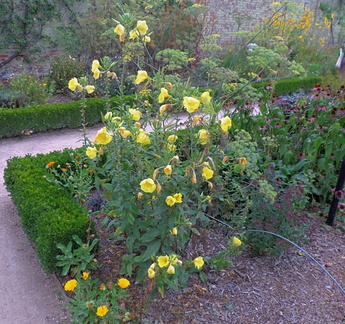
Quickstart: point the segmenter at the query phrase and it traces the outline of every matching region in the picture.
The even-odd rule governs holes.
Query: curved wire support
[[[334,277],[329,273],[327,269],[312,256],[304,249],[295,243],[288,239],[278,234],[269,231],[261,230],[242,230],[238,232],[259,232],[272,235],[280,238],[286,241],[291,244],[297,248],[310,258],[313,261],[318,265],[319,265],[322,270],[327,274],[338,287],[345,296],[345,291],[344,289]],[[215,218],[214,217],[209,215],[208,217],[232,229],[232,227],[224,222]]]

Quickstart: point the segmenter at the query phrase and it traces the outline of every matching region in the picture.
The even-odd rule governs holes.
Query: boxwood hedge
[[[82,240],[86,242],[87,232],[88,227],[94,234],[94,224],[90,222],[87,210],[78,203],[70,194],[66,189],[54,183],[49,182],[44,178],[48,173],[46,166],[50,161],[54,161],[58,164],[64,164],[71,159],[70,153],[75,152],[71,149],[67,149],[62,152],[56,151],[46,154],[39,154],[36,156],[27,155],[24,157],[15,157],[8,160],[4,175],[6,186],[11,195],[13,201],[17,208],[18,213],[21,218],[22,225],[30,240],[35,244],[37,253],[43,268],[48,272],[53,273],[58,271],[56,264],[56,256],[62,252],[56,248],[57,243],[62,243],[66,245],[71,239],[74,234],[79,236]]]
[[[38,132],[69,127],[70,128],[75,128],[80,127],[82,123],[80,109],[80,101],[74,101],[76,102],[62,103],[58,104],[40,105],[32,107],[10,109],[4,108],[0,108],[0,138],[17,136],[22,135],[24,131],[29,130],[34,132]],[[88,125],[92,125],[101,121],[101,114],[105,114],[105,99],[94,98],[86,100],[86,121]],[[121,101],[119,97],[110,98],[112,106],[116,108],[122,105]],[[124,104],[129,105],[133,103],[135,96],[133,95],[124,96]]]

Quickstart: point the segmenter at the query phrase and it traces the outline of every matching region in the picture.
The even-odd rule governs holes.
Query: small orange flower
[[[68,170],[65,168],[61,168],[62,171],[65,172]]]
[[[89,173],[93,173],[95,171],[93,170],[89,170]]]
[[[52,161],[48,163],[47,166],[48,167],[50,167],[54,165],[55,163],[56,162]]]

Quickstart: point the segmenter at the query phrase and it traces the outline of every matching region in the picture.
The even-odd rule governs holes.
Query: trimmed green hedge
[[[56,266],[56,258],[61,252],[56,246],[58,242],[67,245],[72,239],[72,235],[77,235],[86,243],[87,231],[91,224],[91,231],[94,232],[94,224],[90,222],[87,210],[81,206],[73,198],[67,190],[54,183],[49,182],[44,178],[48,173],[46,166],[50,161],[54,161],[58,164],[62,165],[70,161],[71,157],[69,153],[76,152],[70,149],[67,149],[62,152],[56,151],[46,154],[40,154],[35,157],[30,155],[21,158],[17,157],[8,160],[4,175],[6,188],[11,194],[12,199],[17,208],[18,213],[22,221],[22,225],[30,240],[35,243],[38,256],[42,266],[46,271],[52,273],[60,271]]]
[[[319,83],[324,79],[321,77],[314,77],[310,78],[305,78],[285,79],[274,82],[274,91],[278,96],[290,94],[296,92],[301,89],[308,90],[306,91],[311,90],[314,86],[314,85]],[[251,86],[261,91],[265,90],[268,85],[273,84],[272,82],[260,82],[256,83],[252,83]]]
[[[34,132],[38,132],[69,127],[70,128],[76,128],[81,126],[80,100],[74,102],[57,104],[41,105],[33,107],[10,109],[4,108],[0,109],[0,138],[10,137],[22,135],[23,130],[30,130]],[[101,114],[106,113],[105,108],[105,99],[88,99],[85,116],[88,125],[92,125],[101,121]],[[117,107],[121,106],[120,97],[114,97],[110,99],[113,107]],[[129,95],[124,98],[125,104],[131,105],[135,99],[135,95]]]

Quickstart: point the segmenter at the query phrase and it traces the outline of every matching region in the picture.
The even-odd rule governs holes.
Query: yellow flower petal
[[[142,36],[144,36],[146,33],[148,29],[148,27],[146,22],[144,19],[143,21],[139,20],[137,23],[137,29]]]
[[[124,278],[120,278],[117,283],[118,285],[119,286],[124,289],[128,287],[129,285],[130,287],[130,281]]]
[[[101,317],[105,316],[108,312],[108,310],[107,306],[103,305],[101,307],[100,305],[97,309],[96,315]]]
[[[123,25],[119,24],[118,24],[114,30],[115,33],[120,36],[124,34],[125,29]]]
[[[95,70],[100,68],[100,64],[98,60],[93,60],[92,65],[91,71],[94,72]]]
[[[148,76],[147,72],[143,70],[139,70],[137,73],[137,77],[135,81],[136,84],[138,84],[142,82],[148,78]]]
[[[232,122],[230,118],[231,117],[226,116],[226,117],[221,118],[221,128],[224,132],[228,132],[228,129],[232,126]]]
[[[105,145],[111,142],[112,140],[112,136],[111,134],[107,132],[106,127],[103,127],[102,129],[98,131],[94,139],[93,140],[94,143],[99,144]]]
[[[165,98],[169,97],[169,93],[168,92],[165,88],[161,88],[160,94],[158,98],[158,101],[159,103],[163,103],[165,99]]]
[[[97,156],[98,150],[96,148],[92,147],[87,147],[86,151],[86,155],[91,159],[93,159]]]
[[[214,171],[208,168],[209,167],[204,167],[203,169],[202,176],[207,180],[211,179],[213,177]]]
[[[236,237],[234,237],[232,241],[234,245],[235,244],[237,246],[241,246],[242,245],[242,241]]]
[[[200,101],[198,99],[191,97],[184,97],[183,101],[183,105],[187,112],[192,113],[197,112],[198,110],[199,104],[200,106]]]
[[[142,180],[140,183],[141,190],[147,193],[151,193],[155,191],[156,189],[156,184],[155,184],[153,179],[149,178]]]
[[[169,257],[167,256],[161,256],[157,258],[157,262],[159,267],[162,268],[168,265],[169,265]]]
[[[151,142],[146,132],[142,130],[140,130],[140,131],[136,138],[136,142],[141,144],[146,145],[150,144]]]
[[[94,92],[95,88],[94,86],[88,85],[86,86],[85,87],[85,88],[88,94],[90,94]]]
[[[206,92],[202,93],[202,94],[200,98],[200,100],[203,104],[207,104],[210,103],[211,99],[211,97],[209,93],[210,92]]]
[[[198,257],[194,259],[193,262],[196,268],[201,269],[203,267],[204,263],[203,257]]]
[[[176,199],[172,196],[167,196],[167,197],[165,201],[167,205],[172,206],[176,203]]]
[[[142,114],[139,110],[135,109],[129,109],[129,112],[132,116],[132,120],[133,120],[137,121],[141,119],[142,115]]]

